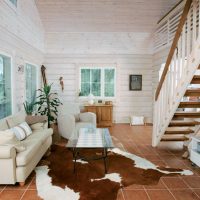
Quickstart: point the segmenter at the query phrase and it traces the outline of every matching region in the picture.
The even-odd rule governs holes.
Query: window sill
[[[107,101],[111,101],[116,102],[116,99],[118,98],[114,97],[101,97],[103,98],[99,97],[95,97],[94,100],[96,102],[98,102],[98,100],[102,100],[103,102]],[[78,100],[83,101],[88,101],[88,97],[78,96]]]

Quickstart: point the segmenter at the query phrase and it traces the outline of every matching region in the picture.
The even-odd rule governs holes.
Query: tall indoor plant
[[[51,90],[52,83],[51,85],[47,85],[47,84],[41,89],[39,89],[40,93],[41,94],[37,97],[37,101],[36,103],[38,106],[38,110],[36,111],[42,115],[46,115],[48,118],[48,127],[50,127],[50,124],[55,123],[57,118],[58,112],[57,107],[62,104],[58,98],[57,95],[57,93],[52,93]]]

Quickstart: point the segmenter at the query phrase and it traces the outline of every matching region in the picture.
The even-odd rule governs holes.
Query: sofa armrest
[[[16,151],[15,147],[14,147],[10,145],[0,145],[0,159],[4,159],[15,158],[16,156]]]
[[[87,112],[85,113],[81,113],[79,114],[80,118],[80,121],[83,122],[89,122],[93,124],[95,127],[96,125],[96,114],[95,114],[91,112]]]

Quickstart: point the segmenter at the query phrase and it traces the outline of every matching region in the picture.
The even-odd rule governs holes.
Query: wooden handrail
[[[189,12],[192,2],[192,0],[187,0],[178,26],[174,39],[169,53],[167,59],[162,75],[160,81],[156,90],[155,97],[156,102],[157,100],[161,89],[166,76],[169,69],[169,67],[173,57],[175,51],[180,37],[182,32],[183,27],[187,18],[187,16]]]
[[[157,23],[158,24],[166,17],[174,10],[185,0],[180,0],[177,4],[168,11]]]

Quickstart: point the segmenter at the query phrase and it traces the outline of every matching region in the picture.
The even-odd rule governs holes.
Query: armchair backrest
[[[59,114],[63,115],[64,114],[74,114],[72,115],[79,114],[80,112],[80,108],[78,103],[70,103],[67,102],[63,103],[63,105],[60,105],[58,109],[59,113]]]

